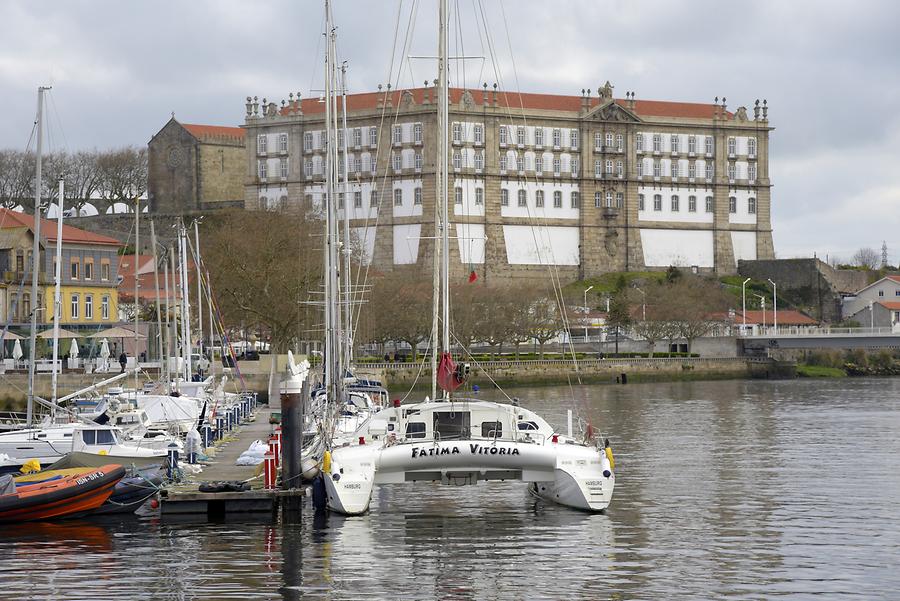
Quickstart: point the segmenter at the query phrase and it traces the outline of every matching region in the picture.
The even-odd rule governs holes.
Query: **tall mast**
[[[348,150],[347,107],[346,62],[341,64],[341,96],[342,100],[343,156],[344,173],[343,182],[344,209],[343,230],[343,305],[343,327],[344,331],[343,342],[343,369],[349,369],[351,365],[353,343],[351,289],[351,272],[350,214],[349,161]]]
[[[59,178],[57,228],[55,253],[56,259],[54,273],[53,329],[53,354],[52,358],[53,364],[51,392],[51,399],[53,404],[51,408],[51,415],[55,415],[57,397],[58,373],[57,361],[59,354],[59,324],[61,309],[61,278],[62,246],[63,234],[62,236],[64,189],[64,178]]]
[[[50,87],[38,87],[38,94],[36,124],[37,124],[36,165],[34,189],[34,216],[33,243],[31,267],[32,273],[31,300],[30,304],[31,316],[30,345],[30,356],[28,381],[26,426],[30,428],[33,424],[34,416],[34,385],[36,358],[37,324],[37,307],[39,298],[40,242],[41,216],[40,218],[42,167],[43,129],[43,101],[44,93]]]
[[[139,276],[139,266],[140,234],[140,224],[139,220],[140,212],[140,200],[138,196],[135,199],[135,242],[134,263],[133,267],[135,280],[134,287],[134,352],[135,367],[139,366],[138,355],[138,338],[139,316],[140,307],[139,296],[140,283]],[[138,370],[134,371],[134,380],[135,402],[137,402],[138,386]]]
[[[442,334],[440,348],[441,352],[449,352],[450,347],[449,324],[449,234],[448,211],[448,156],[449,104],[448,69],[448,27],[449,13],[447,0],[441,0],[439,20],[438,76],[438,143],[437,166],[436,224],[439,229],[440,241],[436,240],[436,249],[440,255],[440,269],[435,271],[440,273],[440,281],[436,275],[435,298],[435,322],[437,319],[437,297],[440,293],[440,299]],[[437,352],[432,352],[433,391],[436,395],[437,365]],[[449,398],[449,393],[445,390],[443,394],[444,399]],[[433,324],[433,334],[436,334],[436,324]],[[437,349],[437,341],[432,345]],[[437,268],[437,258],[435,264]]]
[[[178,315],[181,311],[176,309],[178,306],[175,302],[177,295],[175,281],[176,276],[175,253],[174,245],[170,245],[167,252],[169,266],[165,273],[167,284],[167,299],[171,298],[172,311],[171,326],[169,334],[169,338],[171,346],[171,353],[167,357],[167,361],[172,357],[178,357]],[[171,274],[171,291],[172,297],[169,296],[169,278]],[[180,374],[174,374],[176,378]],[[176,391],[177,389],[177,378],[176,381]]]
[[[183,297],[183,305],[184,311],[182,316],[183,330],[182,349],[184,354],[185,366],[185,380],[190,382],[192,374],[192,364],[191,360],[192,346],[192,337],[190,321],[191,308],[189,298],[188,276],[187,263],[187,255],[189,247],[189,242],[187,236],[187,230],[182,221],[180,225],[179,238],[181,249],[180,271],[181,285],[181,290]]]
[[[336,199],[337,163],[337,107],[335,91],[335,35],[330,2],[325,0],[326,22],[326,66],[325,70],[326,86],[326,206],[325,308],[326,324],[325,376],[328,399],[335,403],[340,402],[340,383],[338,334],[340,322],[336,309],[338,300],[337,255]]]
[[[157,351],[159,360],[165,364],[160,366],[160,373],[167,373],[167,360],[166,355],[163,350],[163,324],[161,308],[159,272],[159,265],[157,249],[157,241],[155,233],[155,225],[152,219],[150,223],[151,243],[154,272],[155,295],[156,305],[157,337]],[[166,377],[166,386],[169,387],[168,377]],[[168,299],[167,302],[167,319],[168,317]]]
[[[203,314],[202,291],[202,278],[200,249],[199,236],[198,220],[194,220],[195,248],[195,257],[197,277],[197,290],[198,298],[197,302],[198,322],[198,330],[199,350],[201,357],[203,354]]]

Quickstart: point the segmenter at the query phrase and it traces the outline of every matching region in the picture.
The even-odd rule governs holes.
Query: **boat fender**
[[[38,459],[30,459],[21,466],[20,473],[25,474],[36,473],[41,471],[41,467],[40,463]]]
[[[311,481],[317,477],[320,473],[318,462],[310,458],[306,458],[301,461],[301,470],[302,476],[306,481]]]
[[[613,470],[615,469],[615,462],[612,450],[609,446],[606,446],[604,450],[610,465],[610,469]]]
[[[326,450],[323,455],[322,466],[322,471],[327,474],[331,471],[331,452]]]
[[[313,482],[312,487],[312,500],[313,506],[316,511],[324,511],[327,507],[327,495],[323,476],[319,475]]]

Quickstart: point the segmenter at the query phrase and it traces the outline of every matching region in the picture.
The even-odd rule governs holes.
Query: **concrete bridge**
[[[758,328],[751,332],[737,337],[748,354],[766,349],[819,349],[823,348],[846,349],[867,349],[900,348],[900,324],[893,327],[857,328],[835,327],[780,327]]]

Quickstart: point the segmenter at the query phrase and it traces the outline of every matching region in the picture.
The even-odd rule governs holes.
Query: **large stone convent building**
[[[486,88],[477,90],[451,89],[450,140],[452,266],[459,274],[474,270],[486,278],[536,277],[546,272],[540,265],[555,265],[564,279],[584,278],[611,271],[666,268],[671,265],[726,274],[735,272],[738,259],[773,259],[768,146],[770,128],[765,104],[729,112],[724,103],[704,104],[639,100],[630,92],[625,99],[614,98],[609,82],[596,93],[573,96],[505,93]],[[436,89],[424,88],[355,94],[347,96],[347,130],[340,135],[348,137],[349,196],[338,204],[351,212],[352,225],[368,261],[383,272],[411,264],[430,271],[435,189]],[[278,104],[247,98],[245,122],[247,173],[244,202],[247,209],[304,210],[322,205],[325,146],[324,103],[298,97]]]

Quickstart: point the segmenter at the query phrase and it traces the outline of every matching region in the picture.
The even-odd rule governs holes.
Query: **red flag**
[[[468,282],[470,283],[474,283],[478,278],[478,276],[475,270],[472,270],[468,278]]]
[[[459,379],[456,371],[456,367],[449,352],[443,352],[438,366],[437,377],[438,383],[442,389],[448,392],[451,392],[462,386],[463,380]]]

